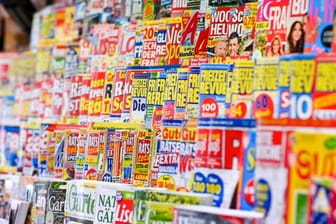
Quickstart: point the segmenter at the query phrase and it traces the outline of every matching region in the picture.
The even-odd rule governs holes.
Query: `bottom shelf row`
[[[212,207],[213,200],[213,196],[208,194],[199,194],[187,192],[175,192],[159,188],[141,188],[123,184],[110,183],[82,180],[64,181],[31,177],[3,176],[2,180],[2,195],[0,207],[1,223],[90,223],[114,223],[118,224],[125,223],[141,223],[164,224],[173,223],[180,224],[195,223],[199,224],[226,223],[263,223],[263,214],[254,212],[224,209]]]

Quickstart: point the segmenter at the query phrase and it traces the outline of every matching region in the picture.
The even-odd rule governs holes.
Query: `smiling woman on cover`
[[[304,49],[304,33],[303,24],[299,21],[295,21],[292,25],[290,29],[290,31],[288,35],[287,40],[286,52],[289,53],[302,53]]]

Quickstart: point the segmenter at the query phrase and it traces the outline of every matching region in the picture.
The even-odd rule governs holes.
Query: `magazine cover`
[[[68,123],[74,124],[78,124],[79,121],[78,120],[80,113],[81,93],[83,80],[83,76],[81,75],[74,75],[72,76],[71,77],[71,84],[69,100],[69,105],[67,113],[67,119]]]
[[[186,104],[188,89],[188,69],[186,68],[182,69],[182,68],[177,70],[178,74],[177,84],[176,95],[176,107],[175,112],[174,119],[185,119],[186,117]]]
[[[104,93],[102,103],[102,107],[100,116],[100,120],[103,121],[108,120],[110,116],[111,111],[111,107],[113,94],[113,86],[115,77],[115,71],[114,69],[110,69],[106,71],[105,76],[104,89]]]
[[[104,90],[105,84],[104,86],[105,78],[105,72],[93,72],[92,75],[90,90],[89,94],[88,107],[88,121],[92,121],[91,122],[99,120],[101,114],[102,108],[102,103],[104,96]]]
[[[335,179],[330,177],[312,177],[311,180],[309,190],[308,218],[307,223],[315,223],[320,222],[331,223],[335,222],[335,218],[333,214],[334,214],[336,208],[335,193]]]
[[[114,143],[115,135],[115,129],[108,129],[107,132],[106,150],[105,153],[105,168],[104,173],[102,179],[102,181],[107,182],[112,182],[112,177],[114,158],[114,147],[115,141]]]
[[[62,179],[63,175],[64,160],[64,156],[65,140],[66,130],[55,129],[55,148],[54,167],[54,178],[61,179]]]
[[[226,118],[226,108],[225,106],[227,90],[226,92],[226,86],[228,71],[231,66],[224,64],[202,64],[200,68],[200,83],[199,94],[200,98],[199,113],[199,118]]]
[[[290,0],[286,0],[284,1],[273,1],[268,5],[269,15],[269,21],[267,33],[266,55],[264,56],[271,57],[276,57],[284,55],[284,51],[285,45],[287,28]]]
[[[172,192],[164,190],[135,190],[134,199],[133,219],[132,223],[144,223],[163,222],[167,222],[171,223],[173,221],[174,209],[175,205],[183,204],[192,205],[190,204],[201,205],[210,205],[212,200],[212,196],[210,195],[197,194],[188,192],[189,193],[181,192]]]
[[[225,98],[226,116],[229,118],[243,118],[248,119],[252,117],[253,105],[252,107],[253,91],[254,61],[239,61],[233,66],[232,64],[228,72],[226,84],[226,100]]]
[[[315,78],[313,90],[313,118],[320,120],[332,120],[336,116],[335,112],[336,104],[333,99],[335,92],[335,88],[332,84],[333,77],[332,76],[334,69],[336,69],[336,56],[327,55],[329,56],[323,55],[319,55],[314,59],[316,60],[315,73]]]
[[[150,172],[151,164],[151,130],[142,129],[138,131],[137,142],[134,156],[135,154],[133,165],[134,163],[133,170],[133,185],[135,186],[148,187],[149,185]]]
[[[270,11],[268,6],[273,2],[275,1],[271,0],[260,0],[262,1],[258,1],[258,8],[256,21],[256,25],[255,38],[253,50],[253,58],[259,58],[265,56],[266,56],[267,33],[268,31],[269,25]]]
[[[119,49],[118,47],[119,52],[118,53],[119,57],[118,62],[119,60],[119,66],[122,67],[129,66],[133,65],[134,57],[135,43],[136,35],[135,37],[136,27],[136,22],[131,22],[127,23],[123,23],[121,27],[121,32],[119,40]]]
[[[334,10],[334,0],[325,1],[315,0],[310,0],[309,3],[308,12],[304,17],[305,22],[304,27],[302,23],[302,27],[306,32],[304,46],[304,52],[307,53],[325,53],[325,52],[329,53],[331,50],[331,45],[333,37]]]
[[[161,138],[159,142],[160,146],[156,151],[157,152],[156,157],[158,161],[158,175],[157,186],[162,188],[166,188],[170,190],[175,190],[181,187],[187,187],[182,184],[185,184],[181,177],[180,168],[180,153],[189,150],[182,147],[186,145],[180,143],[181,139],[181,133],[184,120],[162,120],[162,134]]]
[[[268,118],[274,118],[276,114],[277,91],[278,89],[278,58],[260,58],[256,60],[254,71],[253,82],[253,117],[257,119]]]
[[[56,224],[65,222],[64,221],[64,212],[66,196],[66,189],[67,183],[65,182],[61,182],[51,181],[49,185],[49,187],[47,195],[46,208],[46,212],[45,223]]]
[[[242,142],[244,150],[244,161],[241,168],[242,172],[241,177],[239,184],[238,195],[237,208],[241,210],[252,211],[255,209],[255,185],[254,176],[256,164],[256,129],[250,129],[243,132],[243,138]]]
[[[187,96],[186,103],[186,118],[189,119],[197,119],[198,117],[199,96],[199,91],[200,81],[199,83],[200,77],[200,67],[189,67],[188,80]]]
[[[84,167],[86,163],[85,161],[86,157],[86,153],[87,141],[87,133],[85,129],[80,129],[79,132],[77,148],[77,153],[75,163],[74,175],[74,179],[85,179],[84,172]]]
[[[134,75],[137,73],[144,73],[146,72],[144,68],[142,67],[127,67],[126,70],[126,75],[123,94],[123,99],[122,106],[123,104],[121,119],[124,122],[128,122],[130,119],[131,103],[132,103],[131,99],[133,84]]]
[[[238,182],[240,178],[240,170],[243,165],[244,151],[243,144],[244,132],[241,128],[250,128],[255,126],[254,120],[246,120],[243,122],[237,119],[200,119],[198,123],[198,140],[196,146],[196,157],[195,162],[196,168],[192,184],[193,188],[193,191],[201,193],[209,193],[214,195],[213,205],[217,207],[229,208],[235,199]],[[206,187],[209,183],[212,187]],[[234,127],[239,127],[239,129],[235,129]]]
[[[183,29],[182,17],[174,17],[176,18],[171,18],[167,21],[166,44],[167,52],[166,56],[165,61],[167,65],[172,64],[179,64],[180,48],[181,40],[180,42],[181,33]]]
[[[78,74],[79,50],[79,46],[77,45],[68,45],[66,54],[65,59],[64,77],[65,79],[69,79],[74,75]]]
[[[250,212],[237,210],[217,208],[212,207],[208,206],[192,205],[184,206],[186,205],[179,205],[174,207],[174,219],[172,223],[175,224],[193,223],[206,224],[214,223],[219,224],[235,223],[236,224],[259,224],[264,223],[263,214],[255,212]]]
[[[80,101],[79,124],[87,124],[88,120],[89,104],[90,93],[91,85],[91,75],[87,74],[82,76],[84,77],[83,78],[80,93],[81,94]]]
[[[85,179],[88,180],[97,180],[98,176],[98,158],[100,142],[100,132],[91,130],[87,132],[87,146],[85,160]]]
[[[117,192],[117,206],[115,216],[115,224],[131,224],[133,219],[133,213],[134,195],[134,191],[130,189],[118,189]]]
[[[313,85],[315,77],[315,61],[313,55],[298,55],[292,57],[293,61],[292,60],[290,87],[290,118],[297,119],[302,119],[304,120],[311,119],[313,115]]]
[[[265,223],[284,223],[286,211],[286,194],[288,183],[288,170],[286,164],[286,142],[287,134],[283,127],[269,126],[257,126],[256,145],[256,163],[254,183],[255,185],[255,211],[263,213],[265,216]]]
[[[72,180],[67,183],[66,198],[64,213],[65,217],[65,223],[72,223],[77,224],[82,223],[89,224],[93,224],[95,217],[95,208],[97,191],[96,187],[96,183],[85,180]],[[85,204],[78,204],[78,202],[85,202]]]
[[[64,154],[64,160],[63,179],[65,180],[69,180],[74,179],[75,171],[75,165],[76,159],[78,152],[78,148],[79,130],[74,129],[70,129],[65,132]]]
[[[166,74],[165,90],[164,95],[162,111],[162,119],[172,119],[175,117],[176,103],[177,82],[178,76],[177,70],[168,70]]]
[[[279,58],[278,79],[277,97],[276,104],[277,105],[275,110],[276,114],[276,118],[287,118],[289,117],[290,97],[290,78],[291,66],[292,62],[290,56],[283,56]]]
[[[166,81],[166,72],[151,72],[150,74],[150,78],[148,82],[147,101],[147,105],[145,119],[146,128],[151,129],[154,123],[158,123],[162,116],[162,109],[164,102],[165,91]],[[154,118],[155,117],[160,117],[157,122]]]
[[[115,223],[115,217],[116,217],[115,213],[117,206],[117,193],[116,188],[111,185],[109,185],[100,183],[96,185],[96,197],[94,203],[95,203],[94,208],[94,224],[108,224]]]
[[[133,168],[133,160],[134,160],[133,156],[135,151],[136,135],[136,131],[132,130],[131,130],[126,133],[127,136],[125,136],[126,140],[124,149],[121,156],[122,157],[121,164],[121,183],[130,184],[131,184],[132,180]]]
[[[328,133],[314,133],[294,132],[290,137],[288,148],[290,155],[294,156],[295,160],[290,163],[288,193],[287,222],[296,223],[307,223],[308,217],[308,198],[311,180],[312,176],[331,176],[335,173],[335,169],[330,159],[335,155],[333,143],[335,139],[335,135]],[[325,202],[321,197],[320,203]]]
[[[47,205],[48,188],[50,183],[46,181],[35,181],[33,185],[33,190],[32,203],[33,205],[31,214],[32,218],[32,223],[36,224],[40,223],[44,223],[45,221],[47,209],[46,205]]]
[[[182,19],[183,29],[181,32],[180,49],[180,55],[179,53],[181,67],[186,67],[191,65],[191,59],[194,58],[197,60],[206,57],[207,51],[206,47],[207,47],[208,38],[209,34],[209,28],[206,28],[206,13],[205,9],[200,11],[186,10],[183,11]]]
[[[119,121],[121,120],[122,110],[123,104],[122,106],[123,99],[123,95],[125,84],[126,74],[126,70],[124,69],[117,69],[115,72],[115,76],[113,88],[113,92],[112,99],[110,119]]]
[[[130,121],[133,122],[139,122],[144,123],[147,105],[147,98],[148,86],[150,75],[150,73],[135,73],[134,76],[131,95],[131,102]]]
[[[211,18],[210,20],[208,42],[207,48],[208,50],[207,54],[211,57],[215,57],[236,56],[240,55],[243,49],[242,42],[244,15],[244,6],[234,6],[230,7],[208,7],[208,13]]]
[[[244,18],[243,27],[242,44],[242,48],[243,50],[242,55],[246,55],[251,56],[253,55],[253,50],[255,40],[256,32],[256,21],[258,10],[258,4],[259,3],[255,2],[248,3],[250,2],[244,4]]]

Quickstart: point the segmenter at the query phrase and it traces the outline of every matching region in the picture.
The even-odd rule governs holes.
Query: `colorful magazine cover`
[[[241,54],[242,48],[242,40],[244,20],[244,6],[234,6],[230,7],[208,7],[208,13],[210,17],[208,44],[207,47],[209,56],[214,57],[236,56]]]
[[[126,74],[126,70],[122,69],[117,69],[115,72],[115,76],[113,88],[113,94],[111,106],[111,110],[110,119],[113,120],[121,120],[122,110],[123,104],[122,106],[123,99],[123,95],[125,83]]]
[[[111,112],[111,108],[113,93],[113,87],[115,76],[115,70],[113,69],[108,69],[105,74],[104,91],[103,99],[102,103],[102,107],[101,111],[100,118],[101,121],[108,120],[110,116]]]
[[[187,98],[186,103],[186,119],[194,119],[194,120],[198,118],[199,97],[199,91],[200,81],[199,83],[200,77],[200,67],[189,67],[188,82]]]
[[[181,33],[180,48],[180,55],[179,53],[181,67],[186,67],[191,65],[191,59],[195,58],[197,60],[201,60],[201,58],[205,58],[207,53],[207,45],[209,33],[209,28],[206,27],[206,13],[205,9],[201,11],[184,10],[182,17],[183,29]]]
[[[82,129],[81,128],[79,134],[78,138],[78,142],[77,147],[78,147],[77,152],[75,163],[74,175],[74,179],[85,179],[84,171],[84,167],[86,163],[85,161],[86,157],[85,155],[86,151],[87,143],[87,134],[86,130]]]
[[[289,117],[290,97],[290,79],[291,63],[292,65],[291,58],[288,56],[283,56],[279,58],[278,79],[277,97],[276,104],[277,106],[275,110],[276,112],[276,118],[287,118]]]
[[[144,122],[147,105],[147,100],[148,84],[150,76],[150,73],[135,73],[133,83],[131,95],[131,102],[130,121],[145,123]]]
[[[277,92],[278,88],[278,58],[260,58],[256,60],[254,71],[253,82],[253,117],[257,119],[268,118],[274,118],[276,113]]]
[[[55,181],[51,181],[49,185],[49,187],[47,195],[46,208],[46,212],[45,223],[55,224],[64,222],[64,212],[66,196],[66,189],[67,183],[65,182]]]
[[[258,10],[258,3],[256,2],[253,2],[249,3],[245,3],[244,8],[244,15],[243,30],[243,34],[241,40],[241,45],[243,50],[242,55],[245,55],[252,56],[253,54],[256,31],[256,21]]]
[[[228,70],[232,67],[230,65],[222,64],[202,64],[200,68],[200,85],[199,94],[200,98],[199,113],[199,118],[226,118],[226,108],[225,104],[227,91],[226,92]]]
[[[89,181],[73,180],[68,182],[67,186],[66,195],[66,200],[64,212],[65,218],[65,222],[70,223],[78,224],[80,223],[93,224],[95,218],[94,213],[95,203],[97,192],[96,187],[96,183]],[[78,206],[78,201],[86,202],[86,206]]]
[[[178,74],[177,84],[176,95],[176,107],[175,112],[174,119],[185,119],[186,117],[186,105],[188,89],[188,69],[186,68],[182,68],[177,70]]]
[[[106,150],[105,153],[105,162],[104,173],[102,179],[102,181],[107,182],[112,182],[112,178],[114,159],[114,150],[115,138],[116,130],[114,129],[108,129],[107,132]]]
[[[138,131],[137,143],[134,155],[133,170],[133,185],[135,186],[148,187],[149,185],[150,174],[151,162],[151,130],[142,129]]]
[[[310,0],[309,3],[308,12],[305,16],[304,20],[305,24],[302,23],[302,29],[305,30],[304,47],[304,53],[323,53],[327,52],[327,53],[331,51],[331,45],[333,37],[334,12],[334,0],[327,1],[315,0]]]
[[[121,156],[122,157],[121,164],[121,183],[130,184],[131,184],[133,177],[133,165],[134,155],[136,147],[135,148],[136,140],[136,131],[132,130],[133,131],[128,131],[127,134],[125,146]]]
[[[80,91],[81,95],[80,100],[79,124],[87,124],[88,122],[89,107],[89,103],[91,84],[91,75],[90,75],[86,74],[88,75],[83,75],[82,86]]]
[[[90,90],[89,94],[88,105],[88,121],[92,121],[91,122],[99,120],[101,114],[102,108],[102,104],[104,96],[104,90],[105,84],[104,86],[105,78],[105,72],[93,72],[92,75]]]
[[[210,206],[190,205],[187,206],[183,205],[178,205],[180,206],[175,206],[174,211],[174,217],[173,224],[195,223],[204,224],[208,224],[212,223],[221,224],[233,223],[238,224],[259,224],[264,223],[263,214],[256,212],[251,212],[229,209],[215,208]]]
[[[64,159],[64,154],[65,140],[66,130],[56,129],[55,132],[55,139],[54,166],[54,178],[61,179],[62,179],[63,175]]]
[[[35,181],[33,187],[33,191],[32,204],[33,204],[31,213],[32,223],[36,224],[40,223],[44,223],[45,221],[47,209],[46,205],[47,205],[48,188],[50,183],[46,181]]]
[[[255,184],[254,177],[256,165],[256,129],[249,129],[251,130],[246,130],[243,134],[244,159],[243,165],[241,169],[242,171],[241,177],[238,190],[238,194],[237,209],[248,211],[253,211],[255,208]]]
[[[327,55],[319,55],[314,59],[316,60],[315,73],[315,77],[313,89],[313,118],[319,120],[330,120],[334,119],[335,115],[335,110],[336,104],[333,99],[335,95],[335,88],[332,84],[333,77],[332,76],[334,69],[336,69],[336,60],[335,56]]]
[[[100,141],[100,135],[99,131],[94,131],[92,130],[87,132],[87,145],[85,159],[85,179],[90,180],[97,180],[98,176],[98,160]]]
[[[80,136],[79,130],[74,129],[71,129],[67,130],[65,135],[64,156],[64,160],[63,179],[65,180],[69,180],[74,179],[75,173],[75,165],[76,159],[78,152],[78,144],[79,134]]]
[[[183,29],[182,17],[177,17],[175,18],[170,18],[167,23],[166,42],[167,52],[165,60],[167,65],[172,64],[179,64],[180,48],[181,41],[180,40],[181,32]]]
[[[190,204],[199,205],[210,205],[212,200],[212,196],[210,195],[195,194],[195,193],[172,192],[164,190],[135,190],[134,198],[134,210],[132,223],[139,224],[149,223],[156,222],[172,222],[174,213],[174,206],[181,204],[192,205]]]
[[[333,142],[336,136],[330,133],[316,133],[294,132],[290,137],[288,148],[290,154],[295,158],[290,165],[289,174],[287,214],[287,222],[302,223],[307,223],[308,217],[308,200],[311,178],[314,176],[331,176],[335,173],[335,169],[330,159],[335,155]],[[320,198],[319,203],[324,203],[325,198]],[[314,169],[310,168],[314,163]]]
[[[290,87],[290,118],[297,119],[302,119],[304,120],[311,119],[313,115],[313,85],[315,78],[315,61],[313,55],[298,55],[292,57],[293,61],[292,60]]]
[[[181,175],[180,162],[180,153],[189,150],[182,147],[186,145],[180,143],[181,139],[181,134],[184,120],[162,120],[162,135],[159,141],[159,146],[156,150],[156,157],[158,161],[158,175],[157,186],[162,188],[166,188],[170,190],[175,190],[181,187],[186,187]],[[179,151],[177,148],[179,145]]]
[[[136,35],[135,37],[136,27],[136,23],[134,22],[128,22],[130,23],[126,23],[122,24],[121,29],[121,35],[119,39],[119,41],[120,41],[118,50],[119,56],[119,66],[121,67],[130,66],[133,64],[134,58],[135,43]]]
[[[162,118],[165,119],[172,119],[175,117],[176,103],[177,82],[178,76],[177,70],[169,70],[171,71],[167,71],[166,75],[165,90],[164,95],[162,113],[163,111]]]
[[[248,119],[252,117],[252,113],[253,105],[252,107],[253,91],[254,61],[238,61],[234,66],[233,70],[228,70],[226,85],[226,97],[225,101],[226,111],[226,116],[229,118],[237,118],[239,119],[244,118]]]
[[[67,121],[72,124],[78,124],[79,121],[78,120],[80,113],[81,93],[83,81],[83,76],[81,75],[75,75],[71,76],[71,87],[69,99],[69,107],[67,113]]]
[[[271,57],[280,56],[284,55],[284,44],[286,40],[287,24],[288,18],[287,18],[290,2],[290,0],[286,0],[284,1],[274,1],[270,3],[268,7],[269,11],[269,25],[267,34],[266,55],[264,56]]]
[[[115,223],[115,213],[117,206],[117,193],[116,188],[114,188],[112,184],[111,186],[105,184],[99,183],[96,187],[96,197],[94,203],[95,203],[94,208],[94,224],[106,224]]]
[[[320,222],[331,223],[335,222],[335,218],[333,214],[334,214],[336,207],[335,192],[336,194],[335,183],[335,178],[327,177],[312,177],[311,180],[309,190],[309,196],[308,215],[308,219],[307,223],[315,223]]]
[[[288,183],[288,171],[286,163],[286,142],[287,134],[283,127],[268,126],[257,126],[256,147],[256,154],[255,183],[255,211],[263,213],[265,216],[265,223],[283,223],[285,218],[286,211],[286,194]]]
[[[269,25],[270,11],[268,7],[272,2],[275,2],[272,0],[260,0],[262,1],[258,1],[258,8],[256,21],[256,25],[255,38],[253,50],[253,58],[259,58],[265,56],[266,56],[267,33],[268,31]]]

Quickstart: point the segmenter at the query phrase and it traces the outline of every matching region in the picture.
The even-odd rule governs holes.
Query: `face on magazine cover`
[[[216,57],[221,56],[226,56],[227,52],[227,41],[223,39],[224,40],[218,40],[214,49],[214,52]]]
[[[238,33],[236,32],[232,32],[234,33],[231,33],[229,40],[229,55],[231,56],[235,56],[239,55],[240,42],[239,39],[240,39]]]

